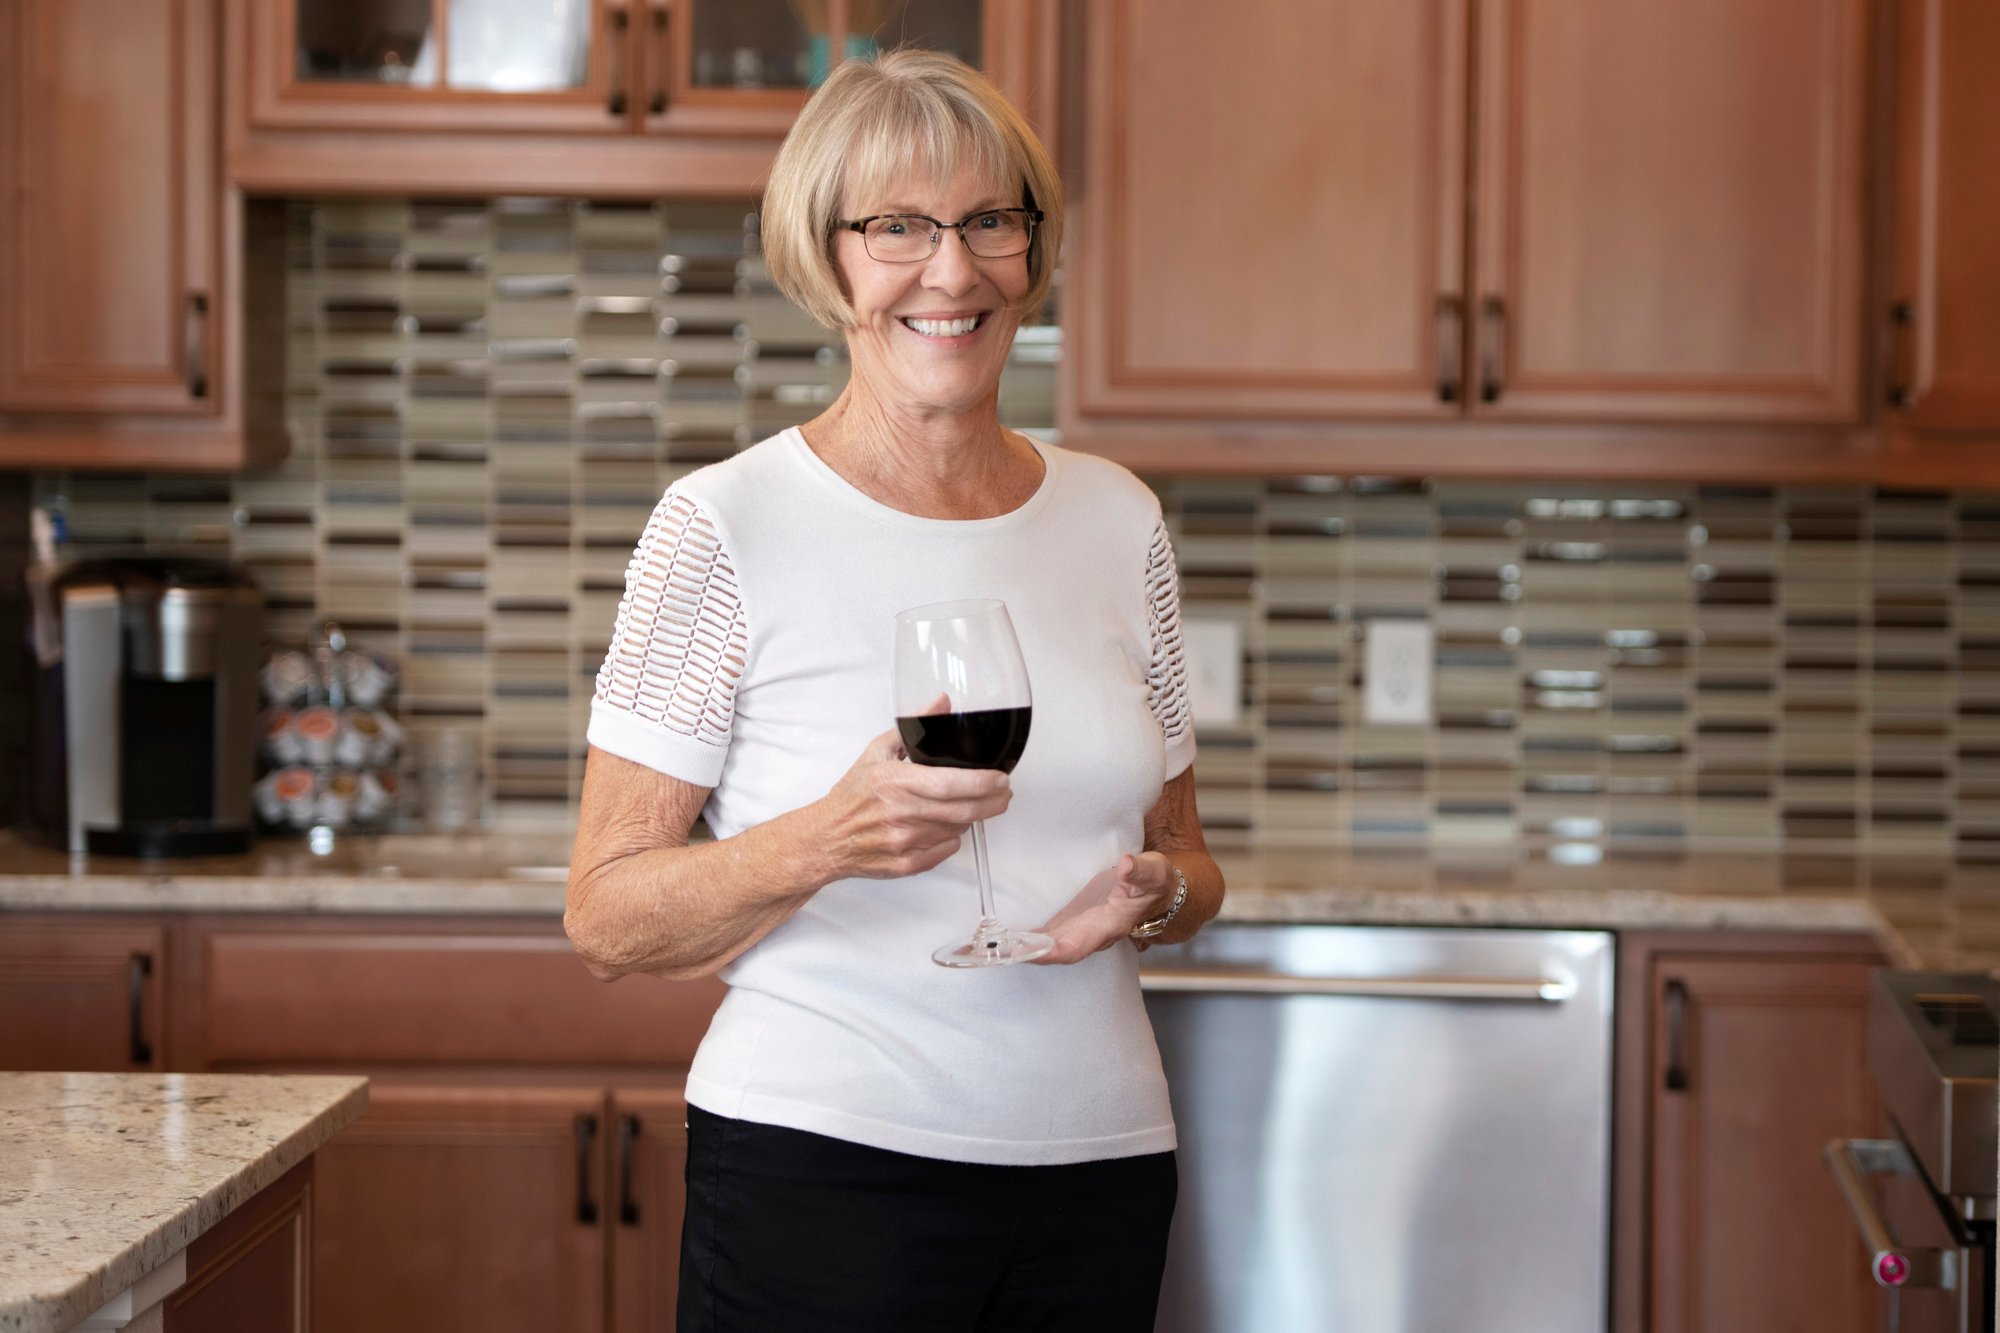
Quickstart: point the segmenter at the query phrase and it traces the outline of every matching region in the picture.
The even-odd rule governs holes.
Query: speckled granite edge
[[[1541,891],[1510,889],[1487,891],[1230,887],[1220,919],[1237,922],[1303,924],[1495,926],[1617,930],[1694,930],[1858,933],[1874,937],[1896,968],[1921,968],[1922,960],[1874,906],[1862,898],[1823,896],[1744,897],[1702,896],[1638,889]]]
[[[52,1290],[19,1292],[8,1279],[4,1266],[0,1266],[0,1333],[61,1333],[84,1319],[208,1231],[364,1114],[369,1101],[366,1078],[324,1075],[202,1075],[202,1080],[257,1080],[323,1087],[329,1100],[252,1159],[157,1220],[144,1235],[101,1259],[89,1255],[90,1269],[83,1278]],[[0,1261],[5,1261],[6,1243],[0,1240]],[[112,1076],[143,1079],[165,1076]]]
[[[438,914],[542,916],[559,917],[564,909],[565,884],[538,880],[469,878],[458,879],[369,877],[364,875],[276,876],[268,878],[155,875],[147,877],[0,874],[0,909],[264,912],[319,911],[405,915]]]
[[[1705,894],[1635,887],[1540,890],[1510,886],[1471,890],[1425,885],[1248,885],[1233,872],[1221,919],[1254,922],[1563,927],[1616,930],[1656,929],[1860,932],[1876,936],[1897,966],[1921,966],[1917,956],[1867,898],[1857,895],[1783,893]],[[560,918],[566,889],[559,881],[486,877],[441,878],[355,874],[240,876],[0,873],[0,910],[315,912],[396,915],[482,915]]]

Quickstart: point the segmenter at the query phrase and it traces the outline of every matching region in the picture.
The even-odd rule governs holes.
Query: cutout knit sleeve
[[[670,490],[657,506],[631,560],[609,648],[597,676],[588,739],[593,745],[697,785],[713,787],[720,777],[733,725],[736,691],[748,659],[748,630],[735,571],[717,526],[694,500]]]
[[[1168,759],[1165,776],[1170,780],[1191,765],[1194,751],[1194,729],[1188,697],[1188,684],[1180,624],[1178,577],[1172,545],[1163,519],[1154,529],[1148,557],[1145,588],[1151,653],[1147,675],[1148,703],[1161,726]]]

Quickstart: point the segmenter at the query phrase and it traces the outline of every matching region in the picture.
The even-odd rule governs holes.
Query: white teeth
[[[971,316],[953,320],[904,319],[905,325],[926,336],[960,336],[970,333],[978,324],[979,316]]]

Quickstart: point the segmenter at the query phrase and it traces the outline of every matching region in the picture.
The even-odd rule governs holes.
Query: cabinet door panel
[[[610,1125],[612,1198],[609,1220],[613,1238],[613,1333],[672,1333],[675,1323],[681,1233],[685,1205],[686,1103],[679,1091],[615,1089],[612,1096],[612,1120]]]
[[[1912,426],[1931,429],[1992,429],[2000,426],[2000,245],[2000,132],[2000,83],[1991,76],[1992,55],[2000,46],[2000,6],[1943,0],[1903,0],[1899,5],[1896,300],[1907,304],[1910,315],[1891,380]]]
[[[212,56],[216,30],[211,0],[24,0],[0,10],[0,344],[0,409],[214,413],[217,400],[216,183],[213,175],[216,95]]]
[[[1198,0],[1109,0],[1089,8],[1085,76],[1086,164],[1073,215],[1080,226],[1073,247],[1074,407],[1082,416],[1215,417],[1448,416],[1460,410],[1440,394],[1439,380],[1455,372],[1460,323],[1438,303],[1462,290],[1465,0],[1338,0],[1303,6],[1288,0],[1252,0],[1223,8]]]
[[[156,925],[0,924],[0,1070],[125,1071],[165,1068],[161,1001],[166,992],[164,932]]]
[[[1878,1299],[1852,1221],[1820,1154],[1827,1140],[1867,1133],[1881,1118],[1866,1065],[1867,962],[1746,957],[1726,960],[1662,958],[1653,965],[1653,1164],[1650,1328],[1655,1333],[1721,1333],[1741,1329],[1866,1333],[1880,1327]],[[1668,1087],[1670,1066],[1685,1074],[1685,1088]]]
[[[443,1061],[514,1065],[592,1062],[667,1065],[688,1064],[725,987],[713,978],[682,982],[636,976],[608,986],[590,975],[559,928],[534,933],[373,929],[308,931],[212,930],[203,937],[205,1033],[202,1058],[210,1066],[298,1063],[420,1063]]]
[[[1850,422],[1858,413],[1867,7],[1863,0],[1690,0],[1665,6],[1650,0],[1497,0],[1481,9],[1477,283],[1481,391],[1473,407],[1484,415],[1644,420]]]
[[[633,81],[638,63],[631,32],[633,0],[520,0],[510,4],[487,0],[406,0],[392,16],[377,6],[343,6],[322,0],[231,0],[247,33],[249,122],[255,128],[359,129],[405,134],[417,131],[624,133],[634,121]]]
[[[317,1153],[312,1321],[317,1328],[423,1333],[450,1328],[580,1333],[604,1327],[603,1153],[604,1097],[600,1089],[414,1087],[378,1077],[371,1083],[369,1112]]]

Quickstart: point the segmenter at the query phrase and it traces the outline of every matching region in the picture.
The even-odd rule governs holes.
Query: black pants
[[[1042,1329],[1054,1333],[1151,1333],[1178,1180],[1173,1153],[1068,1165],[1019,1167],[951,1163],[864,1146],[807,1132],[720,1117],[691,1106],[677,1329],[682,1333],[997,1333]]]

